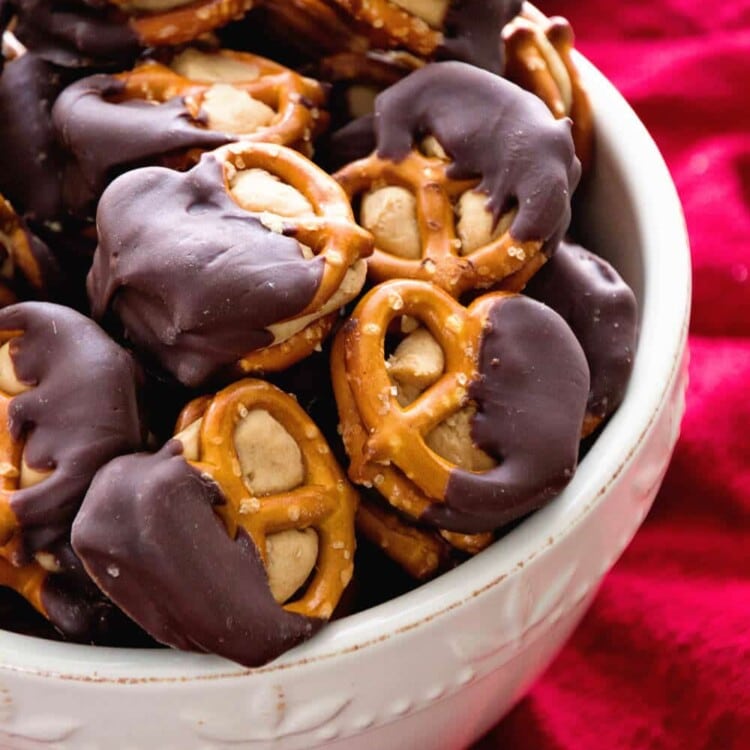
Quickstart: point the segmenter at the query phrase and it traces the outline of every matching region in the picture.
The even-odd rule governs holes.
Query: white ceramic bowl
[[[626,400],[585,459],[565,493],[480,556],[414,592],[328,626],[319,636],[265,668],[249,671],[215,657],[183,653],[104,649],[56,643],[0,632],[0,748],[56,748],[60,750],[206,750],[221,747],[286,750],[330,747],[363,750],[465,747],[493,725],[525,691],[555,655],[583,615],[604,576],[623,551],[650,508],[671,456],[683,411],[690,284],[689,250],[680,205],[663,160],[640,122],[612,86],[590,65],[580,60],[597,116],[597,156],[595,172],[583,206],[583,235],[588,245],[613,261],[636,290],[641,304],[642,328],[635,367]]]

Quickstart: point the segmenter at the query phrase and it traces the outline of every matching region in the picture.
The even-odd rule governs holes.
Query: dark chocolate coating
[[[285,611],[272,597],[265,569],[256,547],[244,531],[232,541],[213,507],[224,502],[219,487],[183,460],[181,444],[172,440],[156,455],[139,454],[116,459],[97,474],[73,526],[72,543],[83,564],[102,590],[157,641],[176,648],[214,653],[251,667],[262,665],[313,635],[323,622]]]
[[[210,150],[237,140],[236,136],[205,129],[201,120],[193,119],[180,96],[159,104],[147,100],[112,101],[123,90],[124,84],[113,76],[95,75],[76,82],[61,93],[52,110],[53,123],[59,138],[66,148],[70,157],[66,166],[64,198],[69,211],[78,215],[91,211],[107,184],[128,168],[147,165],[167,155],[194,148]]]
[[[400,162],[425,135],[433,134],[453,160],[447,176],[457,179],[481,179],[477,189],[489,195],[489,207],[496,219],[511,206],[518,205],[518,212],[511,227],[511,234],[518,241],[544,241],[546,253],[553,253],[569,225],[571,216],[570,200],[580,178],[581,166],[575,155],[570,120],[556,120],[539,98],[500,77],[461,62],[446,62],[428,65],[381,93],[376,100],[375,124],[378,156]]]
[[[222,165],[209,153],[186,174],[158,167],[133,171],[117,179],[102,196],[97,217],[100,239],[87,285],[94,317],[101,320],[110,309],[121,321],[127,337],[185,385],[197,387],[246,354],[273,343],[268,326],[299,314],[312,300],[322,280],[324,258],[305,259],[295,239],[271,232],[254,216],[240,208],[226,192]]]
[[[500,35],[502,28],[521,12],[522,0],[454,0],[451,4],[446,18],[444,32],[445,39],[438,53],[438,59],[463,61],[500,75],[504,68],[504,49]]]
[[[43,585],[41,599],[49,620],[66,640],[99,645],[142,643],[144,638],[135,624],[131,621],[109,600],[102,593],[88,576],[69,543],[65,542],[55,550],[55,558],[64,572],[48,576]]]
[[[589,371],[581,346],[564,320],[550,308],[526,297],[515,296],[500,300],[491,309],[482,339],[477,378],[470,384],[469,396],[478,407],[472,425],[472,438],[475,444],[499,462],[496,468],[480,474],[457,469],[451,473],[444,503],[432,505],[422,519],[441,528],[466,533],[477,533],[496,529],[542,506],[559,493],[571,479],[577,465],[578,449],[589,389]]]
[[[27,53],[7,63],[0,77],[0,192],[11,202],[18,213],[28,219],[41,222],[57,220],[62,212],[62,180],[63,159],[50,118],[52,103],[67,82],[59,69],[33,54]]]
[[[588,412],[604,419],[621,404],[632,371],[638,328],[638,310],[634,293],[610,264],[580,246],[562,242],[556,253],[531,281],[524,293],[548,305],[564,318],[575,334],[582,346],[591,371],[591,387],[588,402]]]
[[[132,357],[110,339],[95,323],[69,308],[47,303],[25,302],[0,310],[0,330],[21,330],[24,334],[11,342],[10,354],[18,380],[34,386],[29,390],[12,398],[9,410],[9,430],[14,441],[25,441],[24,457],[31,468],[53,472],[39,484],[12,492],[10,505],[20,524],[27,553],[49,548],[57,540],[66,538],[73,518],[96,471],[115,456],[141,449],[143,438],[137,396],[137,369]]]
[[[366,157],[374,151],[377,145],[374,128],[374,115],[366,115],[351,122],[323,138],[321,143],[316,149],[316,161],[328,171],[334,173],[348,164]]]
[[[119,12],[109,3],[99,0],[10,0],[8,4],[15,8],[17,19],[13,32],[27,48],[46,60],[66,68],[83,68],[126,65],[133,61],[140,51],[141,46],[125,15]]]

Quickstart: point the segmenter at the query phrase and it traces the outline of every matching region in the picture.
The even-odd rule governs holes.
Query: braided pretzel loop
[[[362,424],[358,435],[355,427],[354,443],[361,441],[361,450],[348,451],[352,461],[352,478],[371,475],[376,468],[378,472],[371,480],[394,507],[418,519],[430,504],[444,502],[447,485],[455,465],[438,455],[427,446],[424,438],[449,417],[468,405],[468,385],[476,376],[483,329],[490,310],[497,301],[507,295],[502,292],[481,296],[467,310],[446,293],[426,283],[406,280],[390,282],[376,287],[362,300],[336,343],[332,365],[333,381],[340,410],[354,409],[358,419],[344,421]],[[392,320],[405,315],[415,318],[424,324],[443,350],[445,361],[444,371],[440,379],[407,407],[400,406],[385,364],[385,337]],[[386,471],[394,465],[409,479],[411,485],[404,486],[395,472]],[[347,380],[351,390],[351,404],[347,409]]]
[[[8,427],[8,412],[13,397],[0,389],[0,546],[0,586],[11,588],[24,597],[37,611],[46,616],[46,610],[42,601],[42,590],[49,573],[36,560],[20,566],[12,562],[20,545],[19,524],[10,504],[13,493],[18,489],[23,451],[23,444],[12,439]],[[0,345],[23,334],[23,331],[1,331],[0,336]]]
[[[434,54],[444,39],[442,32],[431,27],[427,22],[388,0],[333,0],[357,20],[365,24],[380,35],[386,34],[390,46],[403,46],[418,55],[428,57]]]
[[[405,188],[415,196],[417,217],[423,252],[421,259],[407,259],[376,249],[368,264],[368,271],[376,281],[402,278],[429,281],[456,297],[470,290],[488,288],[532,263],[534,273],[544,261],[536,257],[541,254],[542,241],[518,242],[507,229],[501,236],[466,256],[460,255],[461,242],[457,235],[454,204],[463,194],[477,187],[478,180],[453,180],[446,175],[451,164],[440,158],[426,156],[413,149],[405,159],[397,163],[381,158],[375,153],[364,159],[349,164],[334,175],[352,200],[366,192],[390,185]]]
[[[350,577],[355,544],[353,527],[357,496],[341,473],[321,433],[294,399],[264,381],[245,380],[232,385],[212,398],[193,405],[177,425],[178,431],[205,408],[199,437],[201,461],[193,464],[213,479],[221,488],[227,504],[216,508],[226,526],[230,538],[234,538],[241,527],[250,535],[264,560],[266,556],[266,540],[268,536],[285,530],[313,528],[318,534],[320,551],[314,576],[301,599],[284,606],[289,611],[312,617],[329,617]],[[305,484],[291,491],[255,498],[243,481],[234,436],[236,426],[251,410],[264,410],[289,433],[301,451],[305,470]]]
[[[325,93],[318,83],[268,59],[248,53],[223,50],[212,53],[215,57],[245,64],[248,69],[248,80],[230,80],[231,86],[246,93],[278,113],[271,124],[259,127],[255,132],[240,134],[243,140],[294,146],[308,142],[325,127],[327,115],[319,110],[325,104]],[[138,65],[132,70],[114,76],[125,85],[119,100],[138,99],[163,102],[181,95],[192,117],[199,120],[206,92],[221,81],[189,78],[158,62],[151,60]]]
[[[574,36],[571,26],[566,19],[559,17],[549,18],[526,2],[521,14],[505,26],[502,35],[506,50],[505,77],[541,98],[556,118],[570,117],[573,122],[572,132],[577,154],[585,170],[591,163],[593,144],[593,115],[589,99],[583,87],[578,69],[573,60]]]
[[[146,46],[159,46],[183,44],[243,16],[254,4],[254,0],[197,0],[189,4],[158,12],[136,14],[129,19],[130,26],[142,44]],[[133,5],[132,0],[109,0],[110,4],[118,6],[127,12]]]
[[[212,153],[224,167],[225,186],[231,196],[230,181],[237,171],[256,168],[264,170],[299,191],[312,205],[315,214],[297,218],[275,217],[273,227],[311,249],[315,255],[324,258],[325,264],[321,282],[311,302],[298,317],[319,311],[340,287],[348,270],[357,260],[371,255],[373,244],[371,235],[355,223],[349,201],[337,183],[326,173],[303,156],[290,149],[270,144],[241,142],[223,147]]]

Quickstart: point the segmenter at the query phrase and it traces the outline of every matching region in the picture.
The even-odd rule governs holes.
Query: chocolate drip
[[[125,15],[116,11],[110,3],[91,0],[9,0],[9,4],[15,8],[18,17],[13,32],[27,48],[46,60],[66,68],[85,68],[111,66],[125,66],[131,63],[139,53],[141,46]]]
[[[47,548],[57,540],[67,537],[71,522],[94,474],[104,464],[116,456],[139,449],[143,441],[136,391],[137,368],[130,355],[118,346],[92,321],[68,308],[47,303],[26,302],[0,310],[0,331],[19,330],[24,334],[12,341],[10,352],[17,379],[34,387],[12,398],[9,410],[9,430],[14,441],[25,441],[24,458],[31,469],[53,472],[39,484],[13,492],[10,505],[22,528],[26,552],[33,552]]]
[[[567,229],[571,218],[570,200],[580,177],[580,163],[575,156],[570,120],[556,120],[538,98],[504,79],[463,63],[445,62],[426,66],[380,94],[376,101],[375,125],[379,157],[400,162],[424,136],[431,134],[438,140],[452,160],[448,176],[457,179],[480,178],[478,190],[488,194],[490,208],[497,219],[506,210],[517,204],[518,212],[511,227],[512,236],[520,241],[544,241],[546,252],[553,253]]]
[[[583,347],[591,372],[591,388],[588,401],[588,411],[595,416],[603,418],[611,414],[622,402],[633,365],[638,326],[637,303],[633,292],[610,264],[580,246],[562,242],[554,256],[530,282],[524,293],[549,306],[565,319]]]
[[[207,130],[203,121],[192,117],[181,96],[159,104],[144,100],[112,101],[124,90],[124,84],[113,76],[95,75],[76,82],[61,93],[52,111],[54,125],[60,139],[71,155],[66,168],[64,197],[69,210],[76,214],[91,211],[107,184],[128,168],[149,164],[167,155],[195,148],[210,150],[237,140],[236,136]]]
[[[439,59],[463,61],[500,75],[504,68],[504,50],[501,38],[501,29],[521,12],[522,0],[454,0],[451,4],[446,18],[444,32],[445,39],[438,53]]]
[[[214,653],[248,666],[260,666],[313,635],[322,622],[285,611],[272,597],[265,569],[255,544],[244,531],[233,541],[213,507],[225,502],[217,485],[200,474],[183,459],[181,445],[171,440],[158,454],[128,456],[113,461],[96,476],[73,526],[73,546],[93,579],[127,613],[157,641],[176,648]]]
[[[240,208],[227,193],[222,165],[209,153],[186,174],[162,168],[138,169],[117,179],[102,196],[97,217],[100,239],[87,285],[94,317],[101,320],[111,308],[122,323],[127,337],[185,385],[198,386],[247,353],[271,344],[274,339],[266,327],[299,314],[312,300],[321,282],[324,263],[322,258],[305,259],[296,240],[271,232],[254,216]]]
[[[0,191],[24,218],[41,222],[56,220],[62,213],[61,183],[63,164],[62,153],[57,144],[50,117],[52,104],[67,82],[61,71],[33,54],[27,53],[7,63],[0,77]]]
[[[544,505],[562,490],[572,477],[577,464],[578,449],[589,386],[589,373],[584,354],[568,325],[552,310],[529,298],[518,296],[499,301],[490,312],[482,342],[479,363],[479,376],[470,384],[470,396],[478,408],[472,427],[472,437],[475,444],[500,462],[497,468],[481,473],[455,469],[449,480],[444,504],[434,504],[424,515],[423,520],[442,528],[465,533],[477,533],[496,529]]]

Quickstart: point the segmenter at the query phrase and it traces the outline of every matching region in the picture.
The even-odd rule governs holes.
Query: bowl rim
[[[168,650],[109,648],[54,642],[0,630],[0,669],[58,679],[94,682],[140,683],[232,679],[298,668],[365,649],[422,626],[484,595],[568,535],[593,510],[631,461],[648,434],[679,375],[686,345],[691,293],[691,268],[687,231],[678,195],[664,160],[644,126],[613,85],[578,52],[576,61],[596,112],[604,105],[608,117],[596,119],[597,139],[605,145],[628,143],[626,148],[610,148],[610,156],[631,197],[642,236],[644,280],[641,329],[635,365],[623,406],[611,419],[582,462],[569,486],[551,503],[530,517],[482,554],[407,594],[327,625],[317,636],[266,666],[250,670],[215,656]]]

